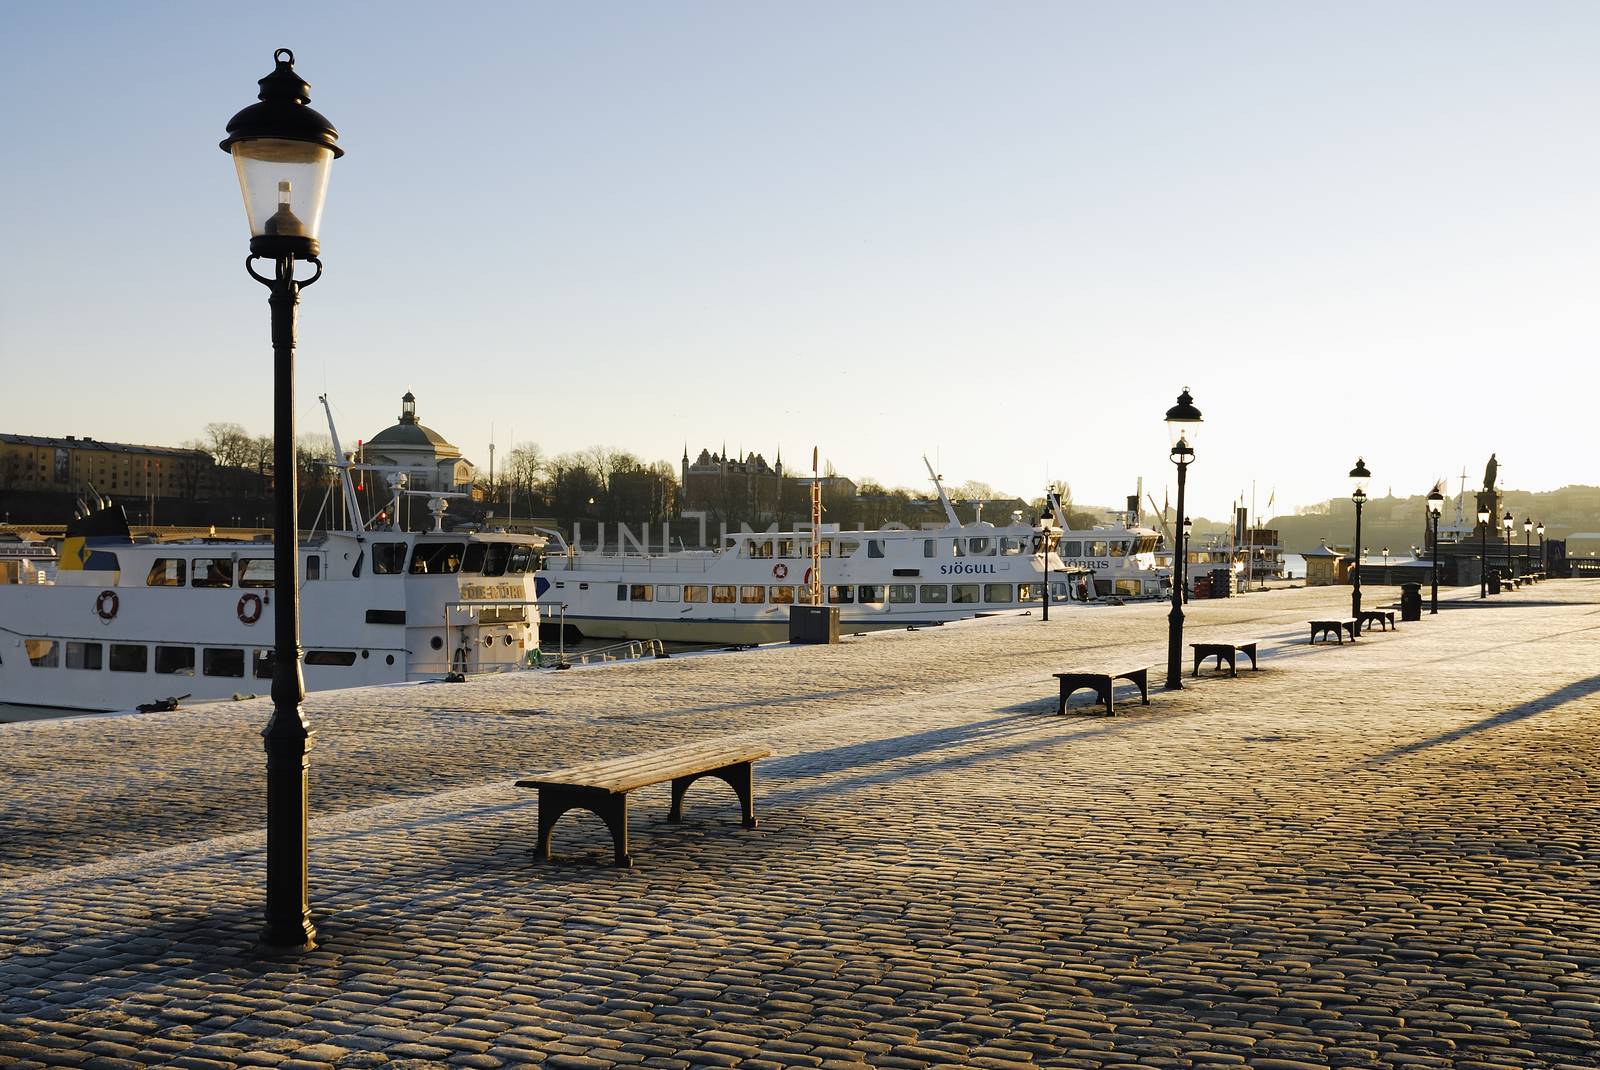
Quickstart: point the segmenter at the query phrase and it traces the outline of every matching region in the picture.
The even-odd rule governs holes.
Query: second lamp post
[[[1431,521],[1432,557],[1431,614],[1437,614],[1438,608],[1439,564],[1438,529],[1444,497],[1437,483],[1427,497],[1428,513]]]
[[[1170,458],[1177,467],[1177,514],[1174,534],[1185,532],[1185,492],[1187,468],[1194,458],[1193,442],[1203,418],[1186,386],[1177,399],[1177,404],[1168,409],[1165,416],[1171,444]],[[1187,548],[1181,544],[1184,537],[1180,534],[1175,552],[1172,605],[1169,615],[1169,637],[1167,689],[1181,689],[1183,609],[1182,604],[1184,582],[1180,565]]]
[[[1357,465],[1350,471],[1349,476],[1353,482],[1352,500],[1355,506],[1355,533],[1353,547],[1355,562],[1352,575],[1352,616],[1358,619],[1361,612],[1361,587],[1360,583],[1361,545],[1361,521],[1362,509],[1367,499],[1366,487],[1370,479],[1371,474],[1364,464],[1364,460],[1358,457]]]

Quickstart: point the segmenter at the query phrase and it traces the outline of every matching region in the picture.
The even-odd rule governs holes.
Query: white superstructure
[[[161,543],[130,541],[118,508],[114,512],[122,533],[65,540],[61,570],[49,582],[0,582],[0,702],[85,710],[119,710],[183,695],[193,702],[269,691],[273,672],[274,566],[272,543],[203,539]],[[444,496],[432,497],[433,531],[415,532],[370,526],[362,521],[337,435],[334,440],[350,527],[305,539],[300,548],[300,597],[304,677],[308,691],[442,677],[449,672],[505,671],[527,665],[539,642],[535,577],[541,540],[523,534],[443,531]]]

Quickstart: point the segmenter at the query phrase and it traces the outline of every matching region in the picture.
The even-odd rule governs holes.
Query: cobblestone
[[[292,961],[261,959],[254,947],[262,882],[260,700],[151,715],[0,726],[0,1062],[22,1066],[804,1066],[1543,1067],[1600,1065],[1600,860],[1592,833],[1600,816],[1600,584],[1557,580],[1499,600],[1448,600],[1439,615],[1333,649],[1304,646],[1304,621],[1337,609],[1348,590],[1279,591],[1189,606],[1189,635],[1263,639],[1262,671],[1194,681],[1106,720],[1081,707],[1055,718],[1051,673],[1071,664],[1164,658],[1165,606],[1107,607],[869,637],[832,648],[781,648],[561,673],[314,695],[311,890],[321,947]],[[604,830],[584,813],[562,820],[553,865],[531,863],[534,803],[511,779],[580,760],[729,735],[767,742],[777,755],[757,766],[759,829],[746,832],[713,781],[693,788],[682,825],[665,822],[665,788],[635,794],[632,870],[612,870]]]

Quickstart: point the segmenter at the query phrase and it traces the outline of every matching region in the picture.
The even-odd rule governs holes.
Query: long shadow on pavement
[[[1576,681],[1540,697],[1518,705],[1470,725],[1392,749],[1369,760],[1367,765],[1379,765],[1423,749],[1452,742],[1473,734],[1505,725],[1551,710],[1566,703],[1600,692],[1600,674],[1583,680]]]

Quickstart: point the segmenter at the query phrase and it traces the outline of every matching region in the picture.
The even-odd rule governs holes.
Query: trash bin
[[[1488,575],[1488,593],[1492,595],[1501,593],[1501,579],[1499,570],[1491,570]]]
[[[789,642],[801,644],[837,644],[839,640],[839,609],[835,606],[792,605],[790,609],[789,628]]]
[[[1402,584],[1402,593],[1400,603],[1400,620],[1405,621],[1420,621],[1422,613],[1422,599],[1420,591],[1420,582],[1407,582]]]
[[[1225,598],[1235,596],[1235,575],[1231,569],[1212,569],[1210,573],[1210,598]]]

